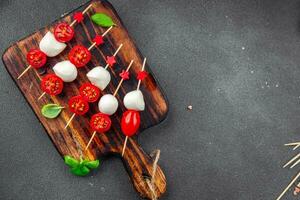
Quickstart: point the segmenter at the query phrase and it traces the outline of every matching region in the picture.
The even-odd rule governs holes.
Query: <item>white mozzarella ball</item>
[[[126,94],[123,100],[124,106],[129,110],[143,111],[145,108],[145,104],[143,95],[141,91],[139,90],[135,90]]]
[[[97,66],[87,73],[87,77],[91,83],[98,87],[99,89],[104,90],[107,86],[109,83],[111,79],[111,75],[110,74],[107,70],[100,66]]]
[[[57,63],[53,68],[54,71],[57,76],[61,78],[64,82],[70,82],[74,81],[77,77],[77,73],[78,74],[76,66],[69,61],[68,60],[66,61],[62,61]]]
[[[99,110],[100,112],[108,115],[112,115],[117,111],[118,107],[118,100],[114,96],[110,94],[105,94],[107,95],[102,96],[98,104]]]
[[[66,47],[67,45],[64,43],[59,42],[56,40],[54,35],[49,31],[50,32],[47,32],[45,36],[44,36],[40,42],[39,47],[41,51],[45,53],[48,57],[54,57],[61,53]]]

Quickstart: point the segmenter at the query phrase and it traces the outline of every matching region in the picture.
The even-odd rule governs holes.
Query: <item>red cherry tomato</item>
[[[41,82],[41,87],[44,92],[51,95],[57,95],[61,93],[63,89],[63,83],[62,79],[57,76],[54,74],[49,74],[44,77],[43,78]]]
[[[79,68],[85,66],[91,59],[91,54],[89,50],[85,47],[81,45],[76,45],[78,46],[73,47],[69,54],[69,58],[70,62],[74,64],[75,66]]]
[[[83,115],[88,112],[89,108],[89,104],[88,103],[82,96],[78,95],[79,96],[75,96],[70,99],[69,102],[68,101],[70,111],[78,115]]]
[[[90,121],[90,125],[93,131],[96,131],[100,133],[103,133],[109,130],[111,126],[111,120],[109,116],[105,114],[101,113],[96,113],[98,114],[93,115]]]
[[[123,134],[129,137],[133,136],[138,130],[140,126],[140,115],[138,111],[130,110],[129,110],[124,113],[123,114],[121,121],[121,127]]]
[[[33,49],[29,51],[27,55],[27,61],[32,67],[36,69],[40,68],[45,65],[45,64],[47,60],[47,58],[46,54],[41,51],[37,49]]]
[[[54,35],[57,41],[64,43],[70,41],[74,36],[74,30],[69,24],[62,22],[64,23],[60,23],[55,27],[54,31]]]
[[[87,101],[90,102],[95,102],[99,99],[100,95],[100,91],[99,88],[98,88],[90,83],[86,83],[82,85],[79,90],[80,95]]]

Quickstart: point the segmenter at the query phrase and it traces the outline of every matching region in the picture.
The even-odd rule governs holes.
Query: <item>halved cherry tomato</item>
[[[41,87],[44,92],[51,95],[57,95],[61,93],[63,89],[63,80],[54,74],[49,74],[44,77],[43,78],[41,82]]]
[[[138,130],[140,126],[140,115],[138,111],[130,110],[129,110],[124,113],[123,114],[121,121],[121,127],[123,134],[129,137],[133,136]]]
[[[70,99],[69,102],[68,101],[70,111],[78,115],[83,115],[88,112],[89,108],[89,104],[88,103],[82,96],[78,95],[79,96],[75,96]]]
[[[89,50],[85,47],[81,45],[76,45],[78,46],[73,47],[69,54],[69,58],[70,62],[74,64],[75,66],[79,68],[85,66],[91,59],[91,54]]]
[[[98,114],[93,115],[90,121],[90,125],[93,131],[96,131],[100,133],[103,133],[109,130],[111,126],[111,120],[109,116],[105,114],[101,113],[96,113]]]
[[[46,61],[47,61],[47,57],[46,54],[41,51],[37,49],[33,49],[29,51],[27,55],[27,60],[29,64],[30,65],[34,68],[36,69],[40,68],[45,65]]]
[[[84,98],[85,98],[86,101],[91,102],[95,102],[99,99],[100,95],[100,91],[99,88],[98,88],[90,83],[86,83],[82,85],[79,90],[80,95]]]
[[[54,35],[57,41],[64,43],[70,41],[74,36],[74,29],[68,24],[64,22],[63,23],[59,23],[55,28],[54,31]]]

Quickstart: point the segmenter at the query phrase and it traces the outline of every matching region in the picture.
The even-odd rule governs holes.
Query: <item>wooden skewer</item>
[[[113,27],[113,26],[109,27],[102,35],[102,37],[106,36]]]
[[[103,38],[113,27],[112,25],[110,28],[105,31],[102,35]],[[88,49],[89,51],[96,46],[96,42],[94,42]]]
[[[41,81],[42,79],[38,71],[36,70],[34,70],[35,73],[39,80]]]
[[[293,162],[300,157],[300,153],[295,156],[284,165],[283,168],[287,167],[289,165]]]
[[[123,44],[120,44],[120,45],[113,55],[114,56],[116,56],[120,50],[122,48]]]
[[[17,77],[17,81],[18,80],[30,69],[31,69],[32,66],[30,65]]]
[[[85,149],[86,151],[93,140],[97,132],[95,131],[94,131],[91,138],[90,139]]]
[[[74,112],[73,114],[69,120],[64,128],[65,130],[67,128],[75,116],[76,114]]]
[[[120,88],[124,80],[125,79],[121,79],[113,95],[113,96],[117,96],[115,95],[119,92],[118,91]],[[127,73],[130,69],[134,61],[135,60],[131,60],[131,61],[126,70]]]
[[[296,161],[290,168],[291,170],[293,168],[300,163],[300,159]]]
[[[122,154],[122,158],[123,156],[124,155],[127,144],[128,136],[126,136],[125,141],[123,147]],[[145,56],[143,63],[141,71],[144,71],[145,66],[147,58],[146,60],[146,58]],[[137,90],[139,90],[141,84],[141,80],[140,79],[137,86]]]
[[[121,49],[123,45],[124,44],[120,44],[120,45],[113,55],[114,56],[116,56]],[[106,64],[105,68],[106,70],[109,66],[109,64]]]
[[[89,51],[96,46],[96,42],[94,42],[88,49]]]
[[[124,155],[127,144],[128,138],[130,137],[126,136],[125,141],[123,146],[122,155],[123,158],[123,154]]]
[[[141,71],[144,71],[145,66],[147,58],[146,60],[146,58],[145,56],[143,63]],[[141,80],[140,79],[137,86],[137,90],[139,90],[141,84]]]
[[[286,146],[296,146],[300,145],[300,142],[294,142],[296,143],[291,143],[283,144]]]
[[[44,92],[39,96],[38,100],[39,100],[47,93],[45,92]]]
[[[81,13],[84,14],[92,7],[92,4],[91,4]],[[75,20],[74,19],[70,25],[71,27],[74,26],[77,21]]]
[[[289,143],[284,145],[287,146],[296,146],[292,149],[295,150],[300,147],[300,142],[295,142],[297,143]]]
[[[300,147],[300,144],[297,145],[292,149],[295,150],[299,147]]]
[[[276,200],[280,200],[289,189],[296,181],[300,176],[300,171],[295,177],[284,190],[279,196]]]

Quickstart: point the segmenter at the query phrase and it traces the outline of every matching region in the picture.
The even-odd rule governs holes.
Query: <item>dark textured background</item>
[[[163,199],[167,200],[231,200],[274,199],[300,167],[293,170],[284,170],[280,168],[288,158],[295,154],[282,144],[300,139],[300,1],[292,0],[287,1],[271,0],[254,1],[244,0],[192,0],[188,1],[170,0],[111,0],[143,54],[148,58],[153,71],[157,76],[169,99],[170,111],[167,120],[162,124],[143,132],[140,137],[140,144],[149,152],[159,147],[162,152],[160,163],[167,177],[168,183],[168,191]],[[86,178],[79,178],[71,175],[43,129],[1,63],[0,70],[0,199],[24,199],[79,200],[83,199],[120,200],[139,199],[130,183],[120,160],[111,158],[102,163],[100,170]],[[1,53],[12,43],[51,22],[62,14],[82,4],[85,0],[0,0],[0,47]],[[191,112],[185,108],[190,104],[194,106]],[[288,194],[284,199],[293,199]]]

